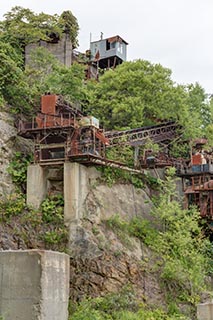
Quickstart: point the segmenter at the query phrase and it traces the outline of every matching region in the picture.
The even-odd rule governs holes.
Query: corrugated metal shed
[[[91,59],[95,61],[99,60],[100,62],[104,60],[106,60],[115,57],[119,60],[117,61],[121,63],[126,60],[127,56],[127,47],[128,43],[119,36],[117,35],[115,36],[104,39],[102,39],[90,43]]]

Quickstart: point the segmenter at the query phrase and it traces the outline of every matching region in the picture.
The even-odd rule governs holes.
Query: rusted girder
[[[112,147],[118,145],[132,145],[132,146],[145,144],[148,138],[152,140],[157,143],[165,141],[170,141],[176,137],[181,127],[179,124],[170,121],[159,125],[150,126],[123,131],[113,131],[105,132],[105,136],[109,139],[110,144],[109,147]]]

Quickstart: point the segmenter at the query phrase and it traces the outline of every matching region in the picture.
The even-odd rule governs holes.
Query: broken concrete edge
[[[68,320],[69,291],[70,271],[70,259],[69,255],[57,251],[33,249],[34,250],[6,250],[0,252],[0,272],[1,276],[0,281],[0,314],[6,320],[16,319],[21,320],[37,319],[46,320]]]
[[[200,320],[212,320],[213,318],[213,300],[211,300],[211,301],[203,303],[198,304],[197,307],[197,319]]]

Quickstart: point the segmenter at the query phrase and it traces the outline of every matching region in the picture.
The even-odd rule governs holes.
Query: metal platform
[[[143,174],[145,170],[135,169],[130,167],[122,163],[104,158],[97,156],[93,154],[88,153],[86,154],[80,154],[72,156],[70,156],[65,159],[66,158],[56,159],[48,159],[40,160],[39,163],[42,166],[50,166],[61,165],[65,162],[67,161],[72,162],[77,162],[84,165],[89,166],[93,165],[106,166],[114,168],[122,169],[126,171],[128,171],[135,174]]]

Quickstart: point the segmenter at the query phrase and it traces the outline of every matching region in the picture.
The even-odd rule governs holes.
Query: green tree
[[[24,8],[19,6],[15,6],[9,12],[4,15],[5,19],[1,22],[0,27],[2,37],[8,41],[12,44],[17,41],[22,48],[29,43],[35,42],[41,39],[44,40],[50,40],[49,36],[50,36],[52,31],[61,35],[62,31],[58,25],[58,15],[50,15],[43,13],[36,14],[29,9]]]
[[[79,28],[77,20],[74,15],[69,11],[65,11],[60,17],[56,14],[52,15],[47,14],[42,12],[38,14],[36,14],[29,9],[24,8],[20,6],[15,6],[7,13],[4,16],[5,19],[0,23],[0,34],[3,39],[11,44],[17,48],[24,48],[27,44],[36,42],[40,40],[44,40],[51,41],[52,37],[56,35],[59,39],[64,31],[65,32],[69,33],[74,46],[75,47],[78,43],[77,39],[78,33]]]
[[[31,59],[32,63],[27,67],[25,72],[29,82],[34,94],[35,101],[38,102],[41,95],[45,92],[50,92],[56,94],[61,94],[68,100],[72,103],[81,103],[81,101],[85,100],[86,94],[85,86],[83,81],[84,79],[84,66],[75,63],[68,68],[63,65],[51,54],[44,48],[37,48],[31,52]]]
[[[55,66],[55,67],[52,73],[50,73],[46,80],[44,91],[49,91],[55,93],[59,93],[69,100],[71,103],[75,103],[79,104],[86,98],[86,93],[83,81],[84,77],[84,67],[74,62],[71,67],[68,68],[62,65]]]
[[[61,15],[59,19],[59,24],[65,33],[71,34],[70,35],[70,36],[73,48],[76,48],[78,45],[78,38],[79,26],[76,18],[72,13],[72,12],[68,10],[69,11],[64,11]]]
[[[200,215],[195,207],[185,210],[181,209],[181,205],[176,199],[174,176],[174,170],[170,169],[165,181],[162,183],[161,192],[157,200],[153,213],[161,226],[161,230],[153,241],[152,247],[163,259],[161,271],[161,277],[163,284],[166,288],[170,301],[190,303],[195,306],[199,299],[199,295],[205,287],[205,276],[207,273],[207,266],[208,258],[204,255],[205,247],[209,245],[209,241],[204,239],[201,228],[199,223]]]
[[[0,62],[1,60],[0,69],[0,97],[1,104],[2,106],[6,101],[10,109],[9,110],[14,112],[18,112],[30,109],[31,96],[30,89],[25,77],[23,71],[20,66],[21,62],[20,56],[17,53],[12,46],[0,40]]]
[[[142,60],[137,60],[132,62],[125,62],[114,70],[109,70],[102,75],[98,83],[91,81],[88,85],[89,97],[90,97],[87,109],[101,120],[102,124],[108,129],[119,129],[140,127],[146,125],[154,124],[160,121],[174,120],[179,122],[185,129],[184,133],[187,138],[199,137],[202,133],[202,127],[206,125],[209,111],[209,105],[204,91],[198,84],[186,86],[178,85],[171,80],[171,70],[165,68],[159,64],[153,64],[150,62]]]
[[[90,83],[87,89],[92,91],[89,109],[99,117],[107,128],[131,128],[144,125],[148,125],[160,120],[176,119],[187,115],[186,101],[187,103],[187,95],[182,86],[175,86],[171,78],[171,70],[164,68],[159,64],[153,64],[147,61],[141,60],[131,62],[126,62],[116,68],[114,71],[110,70],[100,77],[100,81],[96,84]]]

